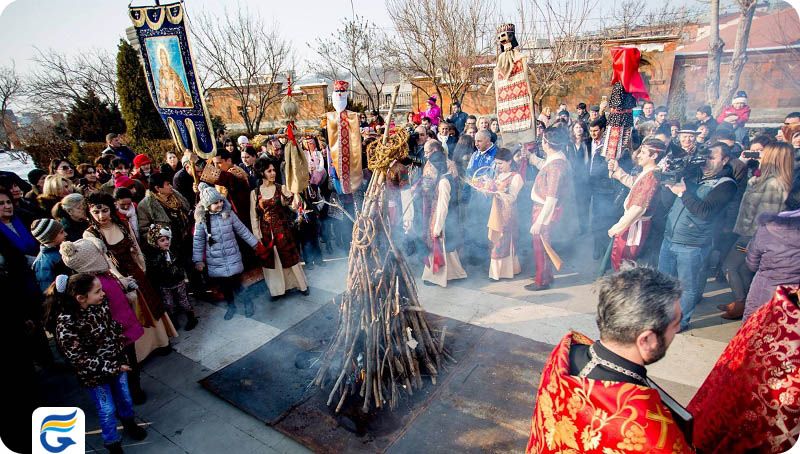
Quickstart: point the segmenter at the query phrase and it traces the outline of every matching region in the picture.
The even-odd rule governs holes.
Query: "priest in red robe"
[[[600,283],[597,321],[601,340],[595,342],[576,332],[566,335],[552,353],[543,370],[526,453],[579,453],[600,454],[645,453],[692,453],[692,449],[672,412],[648,378],[645,366],[662,358],[679,328],[681,315],[680,301],[681,291],[678,282],[670,277],[650,268],[632,268],[603,278]]]
[[[728,345],[711,372],[690,403],[688,409],[695,417],[695,446],[704,453],[734,454],[747,452],[776,453],[788,451],[798,440],[800,432],[800,325],[799,287],[780,286],[771,300],[748,318]]]

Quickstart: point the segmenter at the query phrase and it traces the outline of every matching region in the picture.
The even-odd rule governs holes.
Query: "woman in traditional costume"
[[[138,319],[144,329],[144,335],[136,341],[136,356],[139,361],[143,361],[150,353],[159,348],[169,347],[169,337],[177,337],[177,332],[166,312],[159,293],[153,288],[146,276],[144,258],[138,243],[128,224],[123,222],[116,214],[113,196],[97,191],[87,197],[90,225],[84,233],[83,238],[97,238],[103,242],[107,250],[111,272],[119,278],[133,277],[138,287],[136,291],[136,302],[134,308]]]
[[[261,183],[251,194],[251,223],[253,234],[272,252],[262,263],[264,278],[273,299],[285,294],[287,290],[297,288],[306,296],[309,292],[306,277],[301,264],[299,248],[291,227],[289,206],[293,196],[284,185],[276,184],[278,173],[275,161],[261,157],[255,164],[256,171],[261,177]]]
[[[426,258],[422,278],[425,284],[434,284],[445,288],[449,280],[466,278],[467,274],[462,267],[457,250],[460,245],[461,235],[458,234],[458,201],[456,197],[450,197],[453,186],[452,177],[448,169],[448,163],[441,146],[438,142],[432,142],[433,149],[423,170],[422,184],[423,196],[423,220],[427,222],[423,236],[428,249],[428,254]]]
[[[495,157],[496,173],[492,189],[493,201],[488,222],[488,237],[492,245],[489,272],[490,279],[497,280],[505,278],[512,278],[521,271],[520,263],[517,255],[515,242],[517,229],[517,215],[515,203],[519,192],[524,184],[522,177],[511,169],[513,155],[508,149],[500,148]]]

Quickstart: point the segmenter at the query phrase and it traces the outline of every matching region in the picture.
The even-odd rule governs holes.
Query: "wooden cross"
[[[662,413],[660,405],[656,405],[657,412],[655,413],[648,410],[646,413],[646,418],[653,421],[660,422],[661,428],[659,438],[657,444],[657,448],[660,449],[664,448],[666,441],[668,430],[668,425],[673,423],[671,419],[666,416]]]

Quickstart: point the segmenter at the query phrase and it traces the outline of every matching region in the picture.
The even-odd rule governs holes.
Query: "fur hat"
[[[79,273],[102,273],[109,271],[109,265],[106,259],[105,251],[105,247],[101,240],[94,238],[88,238],[73,242],[65,241],[60,247],[60,251],[64,264],[73,270]]]
[[[60,222],[49,218],[44,218],[40,219],[34,220],[31,226],[31,234],[42,244],[47,244],[53,241],[59,233],[63,231],[63,227]]]
[[[148,243],[154,248],[158,248],[157,242],[161,237],[165,237],[172,238],[172,233],[170,227],[166,225],[154,223],[150,225],[148,231],[146,235],[146,239]]]
[[[211,205],[225,199],[215,187],[207,185],[201,185],[200,192],[200,199],[199,203],[205,208],[208,209]]]
[[[135,168],[139,168],[144,165],[152,164],[153,162],[151,158],[148,155],[144,154],[139,154],[134,157],[133,161],[133,165]]]
[[[735,103],[740,102],[746,104],[747,104],[747,95],[745,91],[743,90],[739,90],[735,95],[732,100],[732,103]]]
[[[42,176],[46,176],[47,172],[43,170],[38,168],[34,168],[27,174],[27,178],[28,180],[31,185],[36,186],[37,183]]]

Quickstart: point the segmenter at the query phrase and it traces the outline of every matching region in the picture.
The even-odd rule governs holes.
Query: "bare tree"
[[[719,38],[719,0],[711,0],[710,13],[710,18],[711,35],[709,49],[709,62],[706,85],[706,100],[712,106],[715,116],[729,103],[739,86],[741,74],[747,61],[747,48],[751,26],[758,0],[735,0],[740,12],[732,57],[724,88],[721,87],[721,78],[720,69],[724,46],[724,42]]]
[[[740,10],[740,19],[738,23],[733,53],[730,67],[728,73],[724,89],[720,89],[720,95],[713,105],[715,114],[721,112],[724,106],[728,104],[739,87],[741,74],[747,61],[747,49],[750,31],[757,3],[757,0],[736,0]]]
[[[720,88],[720,71],[724,42],[721,40],[719,30],[719,18],[720,0],[710,0],[710,28],[708,60],[706,83],[706,102],[710,105],[714,105],[719,96]]]
[[[352,79],[357,86],[356,88],[367,96],[369,109],[378,109],[380,105],[382,92],[387,79],[387,71],[381,63],[382,47],[385,40],[384,33],[373,23],[361,17],[343,20],[341,28],[324,38],[317,38],[314,46],[309,45],[316,54],[316,61],[309,64],[321,75],[331,80],[338,79],[343,76]]]
[[[13,61],[11,66],[4,66],[0,67],[0,124],[3,134],[3,146],[7,149],[11,149],[11,133],[6,122],[9,106],[21,93],[23,89],[22,82],[19,75],[16,71]]]
[[[523,47],[530,55],[529,67],[532,78],[532,95],[537,107],[541,110],[543,98],[563,85],[570,74],[584,69],[595,64],[593,60],[600,54],[601,37],[583,35],[590,13],[597,4],[597,0],[569,0],[562,2],[552,2],[545,0],[528,0],[519,5],[517,35]]]
[[[257,133],[268,106],[282,98],[283,90],[282,83],[287,74],[293,73],[295,68],[294,55],[290,42],[282,37],[277,30],[277,26],[268,24],[257,13],[252,13],[245,7],[238,5],[233,12],[226,9],[222,18],[216,15],[202,14],[194,19],[191,29],[198,46],[197,56],[201,71],[206,73],[207,88],[216,87],[230,89],[234,97],[240,103],[239,112],[248,135]]]
[[[31,108],[46,113],[63,113],[77,100],[85,96],[91,88],[102,100],[112,105],[117,105],[116,80],[116,59],[108,51],[96,49],[78,52],[73,57],[51,50],[43,51],[37,48],[33,60],[37,67],[30,75],[26,92]]]
[[[420,76],[431,81],[438,96],[442,99],[442,93],[447,93],[452,101],[461,101],[468,88],[476,81],[480,70],[475,64],[492,49],[496,24],[491,22],[494,16],[495,2],[490,0],[386,0],[386,6],[396,31],[393,41],[388,41],[385,51],[386,66],[397,70],[415,86],[428,94],[426,88],[415,81]]]

